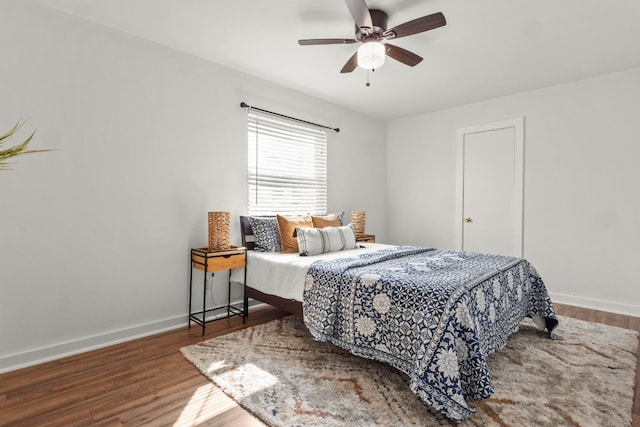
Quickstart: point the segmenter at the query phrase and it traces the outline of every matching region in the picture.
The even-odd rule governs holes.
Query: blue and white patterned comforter
[[[486,361],[487,356],[503,347],[508,336],[517,330],[519,322],[526,316],[539,316],[545,319],[549,334],[558,323],[545,286],[533,267],[525,260],[511,257],[447,251],[404,246],[387,249],[350,258],[313,262],[306,277],[303,304],[304,321],[315,339],[331,342],[357,355],[385,362],[409,375],[411,389],[423,400],[453,420],[464,420],[476,411],[467,402],[488,398],[494,392]]]

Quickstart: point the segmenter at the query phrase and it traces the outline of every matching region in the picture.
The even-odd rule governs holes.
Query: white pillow
[[[345,226],[317,228],[299,228],[297,231],[297,238],[300,255],[317,255],[323,253],[352,249],[357,247],[354,227],[351,223]]]

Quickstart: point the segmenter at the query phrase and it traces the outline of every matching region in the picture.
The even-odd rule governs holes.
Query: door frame
[[[514,128],[514,170],[515,178],[514,189],[515,193],[514,220],[514,245],[518,257],[523,257],[523,238],[524,190],[524,116],[511,119],[461,128],[457,129],[456,193],[455,234],[456,250],[462,251],[463,246],[464,226],[464,148],[465,135],[510,128]]]

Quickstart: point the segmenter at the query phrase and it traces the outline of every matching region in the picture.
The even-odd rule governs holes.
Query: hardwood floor
[[[196,425],[219,426],[257,426],[262,424],[213,385],[178,352],[181,347],[244,328],[239,317],[208,323],[206,336],[202,338],[199,327],[184,328],[26,368],[0,375],[0,426],[118,426],[155,425],[187,426]],[[557,304],[555,309],[559,315],[631,329],[640,331],[640,318]],[[266,322],[288,314],[274,308],[263,306],[252,308],[247,326]],[[640,369],[636,374],[633,414],[634,426],[640,427]]]

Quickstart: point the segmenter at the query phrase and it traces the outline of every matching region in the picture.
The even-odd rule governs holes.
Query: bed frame
[[[288,312],[300,315],[302,315],[302,302],[291,299],[282,298],[274,295],[266,294],[258,290],[251,287],[245,280],[245,296],[244,307],[248,307],[248,299],[251,298],[268,304]],[[255,240],[253,231],[250,223],[248,217],[244,216],[240,216],[240,221],[242,244],[247,250],[254,250],[255,246]],[[248,317],[248,311],[244,311],[246,312]]]

